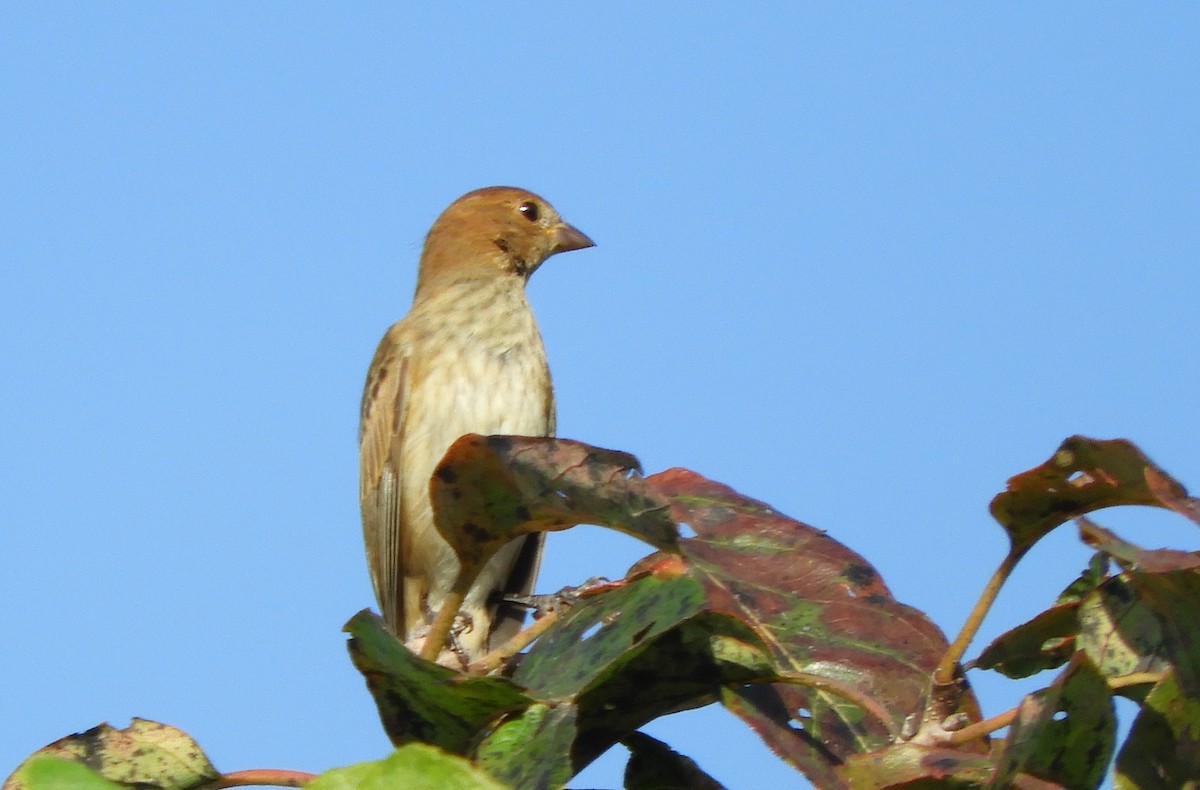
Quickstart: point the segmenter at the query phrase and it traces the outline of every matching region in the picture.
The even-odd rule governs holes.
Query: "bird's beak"
[[[553,243],[551,249],[552,254],[581,249],[595,246],[594,242],[586,235],[571,225],[565,223],[561,223],[554,228]]]

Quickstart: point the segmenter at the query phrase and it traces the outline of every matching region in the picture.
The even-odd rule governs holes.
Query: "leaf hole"
[[[602,623],[594,623],[583,631],[580,636],[580,642],[585,641],[598,633],[602,627]]]
[[[1067,720],[1067,712],[1059,710],[1055,712],[1052,717],[1051,717],[1053,721],[1059,722]]]
[[[1068,484],[1074,487],[1079,488],[1090,484],[1094,482],[1092,476],[1085,472],[1077,470],[1068,476],[1067,479]]]
[[[695,538],[699,535],[692,526],[685,522],[680,522],[677,524],[680,537],[685,538]]]

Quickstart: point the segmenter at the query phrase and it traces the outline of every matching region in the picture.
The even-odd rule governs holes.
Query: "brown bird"
[[[451,548],[435,529],[429,491],[432,472],[451,444],[465,433],[551,436],[555,429],[555,404],[543,343],[524,288],[531,274],[552,254],[594,246],[587,236],[563,221],[547,201],[523,189],[490,186],[461,196],[440,215],[425,238],[413,304],[407,316],[387,330],[370,364],[361,406],[360,443],[360,499],[368,561],[376,595],[389,628],[411,645],[420,640],[455,580],[459,564]],[[480,657],[491,644],[500,644],[519,629],[524,612],[497,600],[503,593],[529,594],[541,559],[541,534],[509,543],[485,568],[464,600],[456,646],[467,661]]]

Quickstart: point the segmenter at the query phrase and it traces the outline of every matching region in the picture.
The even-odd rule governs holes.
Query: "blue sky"
[[[557,384],[560,435],[636,453],[648,472],[685,465],[827,531],[874,562],[896,594],[953,634],[1006,545],[986,506],[1008,477],[1044,460],[1068,434],[1130,438],[1181,480],[1199,489],[1196,350],[1200,345],[1200,12],[1194,4],[632,4],[550,8],[540,5],[293,4],[9,4],[0,9],[0,322],[0,409],[7,459],[0,474],[0,700],[0,776],[38,745],[106,720],[120,727],[136,714],[190,731],[223,771],[272,766],[314,771],[384,756],[388,747],[363,684],[346,658],[341,623],[371,601],[356,504],[356,410],[365,368],[382,331],[407,310],[423,233],[447,202],[474,187],[508,183],[538,191],[597,242],[596,249],[551,259],[529,286]],[[715,708],[648,727],[733,788],[773,787],[794,778],[738,723]],[[1088,557],[1066,527],[1032,551],[984,627],[985,640],[1043,608]],[[600,574],[615,577],[647,550],[623,537],[583,528],[551,539],[540,588],[548,591]],[[1150,546],[1196,547],[1194,527],[1163,513],[1101,512],[1096,520]],[[1001,713],[1033,685],[974,678],[987,713]],[[619,787],[624,757],[613,753],[574,785]]]

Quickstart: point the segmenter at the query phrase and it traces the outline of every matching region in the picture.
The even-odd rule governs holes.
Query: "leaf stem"
[[[994,602],[1000,590],[1027,549],[1023,548],[1011,547],[987,583],[979,598],[966,619],[956,639],[950,646],[933,674],[933,685],[945,685],[954,682],[956,669],[971,642],[975,637],[984,618]]]
[[[314,774],[297,771],[278,769],[254,769],[223,774],[217,779],[202,786],[207,790],[218,790],[222,788],[253,786],[301,787],[318,777]]]
[[[1165,672],[1137,672],[1119,676],[1107,677],[1107,683],[1109,688],[1114,690],[1139,685],[1154,684],[1160,682],[1166,674]]]

